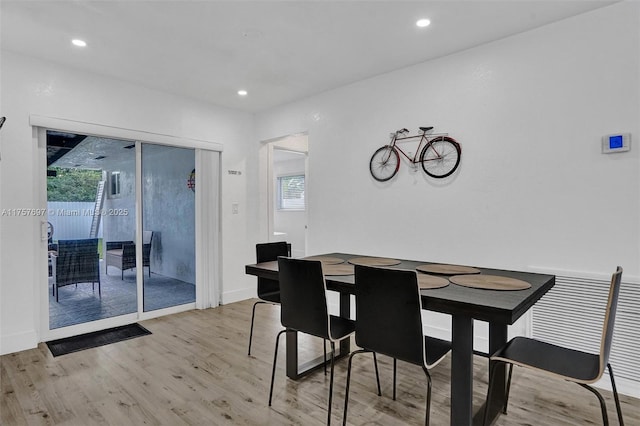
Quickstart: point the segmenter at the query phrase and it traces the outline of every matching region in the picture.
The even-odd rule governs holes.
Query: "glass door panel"
[[[143,308],[144,312],[195,302],[195,276],[196,272],[195,255],[195,150],[158,145],[142,144],[142,193],[143,245],[142,251],[143,265]]]
[[[135,258],[126,257],[132,248],[135,234],[136,166],[134,144],[127,141],[47,130],[47,216],[49,235],[48,247],[49,293],[49,328],[54,329],[137,312],[137,286],[135,270]]]

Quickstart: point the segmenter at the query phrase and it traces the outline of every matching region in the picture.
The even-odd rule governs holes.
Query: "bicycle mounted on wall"
[[[461,155],[461,145],[454,139],[449,137],[447,133],[427,134],[433,127],[419,127],[421,134],[403,136],[410,131],[406,127],[391,134],[391,142],[375,151],[370,160],[370,172],[374,179],[381,182],[388,181],[398,172],[400,163],[400,152],[413,165],[420,163],[426,174],[435,178],[444,178],[452,174],[458,167]],[[420,142],[413,157],[409,155],[397,145],[398,141],[414,140],[419,138]]]

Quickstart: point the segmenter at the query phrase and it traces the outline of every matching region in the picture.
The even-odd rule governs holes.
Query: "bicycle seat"
[[[426,132],[433,129],[434,127],[432,126],[428,126],[430,127],[420,127],[418,128],[424,132]]]

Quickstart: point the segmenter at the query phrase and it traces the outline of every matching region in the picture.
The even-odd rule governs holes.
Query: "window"
[[[111,172],[110,177],[110,195],[112,196],[116,196],[120,194],[120,173],[119,171],[117,172]]]
[[[291,176],[281,176],[277,178],[277,194],[278,210],[305,210],[305,199],[304,195],[305,189],[305,175],[293,175]]]

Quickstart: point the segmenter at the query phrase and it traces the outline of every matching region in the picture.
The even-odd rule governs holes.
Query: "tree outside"
[[[102,178],[102,174],[100,170],[77,169],[70,169],[55,167],[50,167],[49,170],[53,170],[57,172],[57,176],[53,177],[47,177],[47,200],[53,202],[53,201],[70,202],[95,202],[98,183]]]

